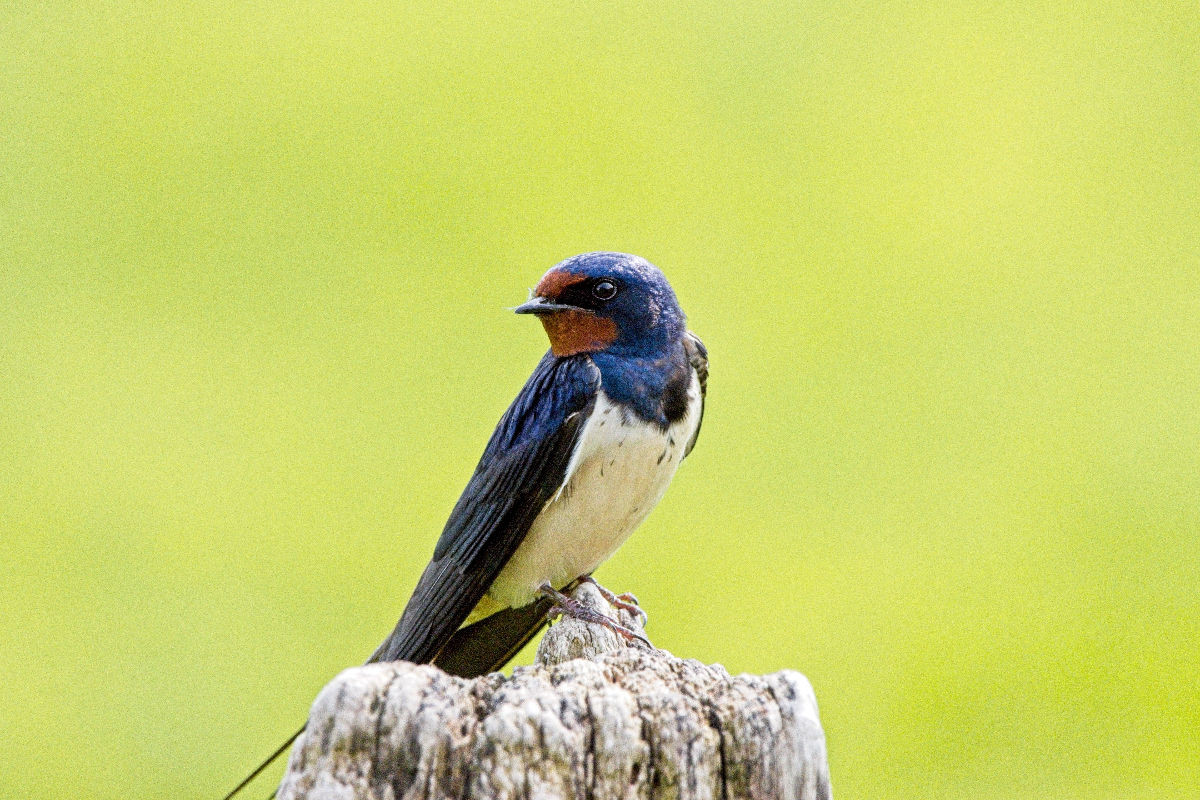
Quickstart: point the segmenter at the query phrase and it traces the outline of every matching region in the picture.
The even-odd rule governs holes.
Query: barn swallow
[[[407,661],[433,664],[452,674],[471,678],[500,668],[540,631],[552,612],[578,613],[562,591],[586,578],[614,552],[660,501],[682,460],[692,451],[701,428],[708,370],[706,348],[686,327],[686,318],[663,272],[639,256],[596,251],[567,259],[549,270],[516,313],[537,316],[550,340],[550,348],[499,422],[471,478],[448,519],[433,554],[395,628],[367,662]]]

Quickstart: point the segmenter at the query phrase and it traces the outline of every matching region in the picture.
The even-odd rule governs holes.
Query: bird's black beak
[[[516,314],[525,314],[544,315],[562,311],[575,310],[579,310],[574,306],[556,303],[551,301],[544,297],[539,296],[535,296],[525,303],[512,309]]]

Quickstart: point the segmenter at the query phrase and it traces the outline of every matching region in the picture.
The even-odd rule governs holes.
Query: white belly
[[[566,483],[539,514],[519,548],[488,591],[489,599],[499,607],[522,606],[533,600],[545,581],[558,588],[592,571],[612,555],[662,498],[699,423],[701,401],[698,382],[693,374],[686,415],[666,432],[613,404],[601,390],[570,463]]]

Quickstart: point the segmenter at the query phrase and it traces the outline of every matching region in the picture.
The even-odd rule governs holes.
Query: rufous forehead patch
[[[534,294],[552,300],[556,299],[563,290],[569,286],[587,279],[586,275],[571,272],[564,270],[551,270],[541,280],[534,289]]]
[[[556,312],[540,316],[541,321],[549,338],[552,352],[557,356],[562,357],[583,353],[596,352],[605,348],[618,339],[618,328],[613,320],[585,311],[571,311]]]

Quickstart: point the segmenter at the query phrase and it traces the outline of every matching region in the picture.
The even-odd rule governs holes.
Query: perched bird
[[[449,517],[435,550],[394,630],[368,660],[432,663],[451,673],[470,678],[500,668],[544,626],[549,612],[585,615],[562,591],[590,574],[619,547],[662,498],[681,461],[691,452],[700,430],[707,379],[707,352],[700,340],[686,329],[686,319],[663,272],[639,256],[599,251],[569,258],[550,269],[517,312],[539,317],[551,346],[498,424],[470,480]],[[633,636],[606,618],[594,619]]]
[[[683,458],[691,451],[700,428],[707,375],[706,348],[686,327],[686,319],[665,276],[644,258],[603,251],[576,256],[555,266],[539,281],[531,299],[514,311],[539,316],[552,345],[499,423],[471,479],[450,516],[432,557],[394,631],[373,654],[372,661],[431,662],[453,673],[469,677],[499,668],[543,626],[548,604],[538,598],[562,601],[552,593],[591,573],[620,546],[660,500]]]

